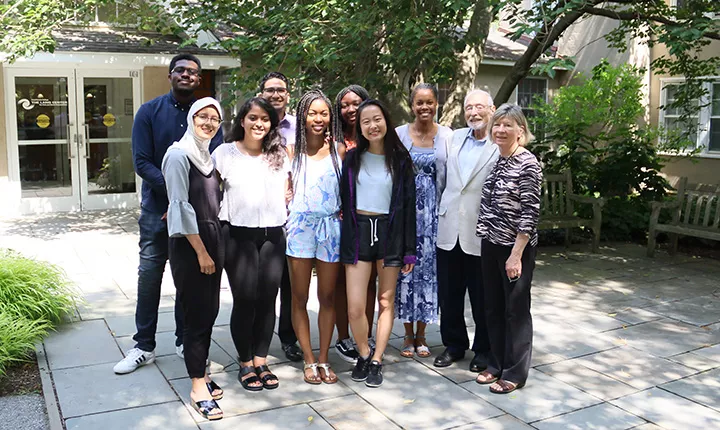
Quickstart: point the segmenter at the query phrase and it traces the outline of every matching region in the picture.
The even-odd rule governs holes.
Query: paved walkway
[[[302,382],[300,365],[286,362],[275,337],[269,361],[282,382],[279,390],[248,393],[236,381],[238,369],[228,327],[231,299],[226,282],[210,355],[215,379],[225,390],[224,419],[213,424],[202,420],[188,405],[189,382],[182,361],[174,355],[173,286],[168,273],[163,287],[156,363],[125,376],[114,375],[111,368],[133,344],[137,254],[137,211],[41,216],[0,222],[0,244],[60,264],[77,284],[86,301],[74,319],[43,343],[64,422],[68,429],[181,429],[372,428],[595,429],[720,428],[720,262],[685,256],[644,258],[644,247],[628,244],[604,247],[601,255],[590,255],[583,246],[564,256],[559,248],[540,248],[533,289],[534,341],[533,366],[527,387],[507,396],[491,395],[467,369],[470,357],[446,369],[435,369],[430,360],[401,359],[398,348],[402,342],[402,324],[396,324],[386,360],[385,385],[375,390],[349,380],[349,366],[331,354],[331,361],[340,374],[340,384],[312,386]],[[435,356],[443,349],[437,326],[428,327],[428,341]],[[316,317],[317,301],[310,305],[312,317]],[[472,322],[468,308],[465,320]]]

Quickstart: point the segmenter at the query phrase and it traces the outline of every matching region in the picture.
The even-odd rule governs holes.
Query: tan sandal
[[[413,342],[412,344],[404,345],[401,351],[401,356],[407,358],[411,358],[414,356],[415,352],[415,347]],[[409,335],[405,335],[403,339],[408,340],[412,339],[414,343],[414,341],[414,336]]]
[[[331,373],[331,368],[329,363],[318,363],[317,366],[321,371],[319,373],[321,379],[323,383],[330,384],[335,384],[338,380],[337,375]],[[323,377],[323,370],[325,375]]]
[[[321,379],[318,372],[318,363],[304,363],[304,371],[303,369],[304,377],[304,381],[309,384],[318,385],[322,383]],[[309,377],[305,371],[309,369],[312,370],[312,377]]]

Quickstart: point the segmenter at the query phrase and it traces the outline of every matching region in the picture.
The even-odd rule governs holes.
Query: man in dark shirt
[[[291,146],[295,144],[296,118],[285,111],[289,101],[289,83],[287,77],[279,72],[269,72],[259,82],[259,96],[269,101],[278,113],[280,120],[278,127],[280,133],[284,140],[286,146]],[[291,313],[291,302],[292,296],[288,269],[286,260],[280,291],[280,310],[278,328],[278,333],[284,353],[290,361],[300,361],[303,357],[302,351],[297,344],[297,338],[292,326]]]
[[[194,92],[199,86],[201,78],[201,64],[198,58],[189,54],[182,54],[174,57],[170,62],[168,79],[171,85],[171,91],[142,105],[134,118],[132,134],[132,148],[135,171],[143,179],[142,188],[141,213],[138,221],[140,234],[139,246],[138,293],[135,317],[137,332],[133,338],[136,344],[114,368],[114,372],[120,374],[130,373],[140,366],[155,362],[155,336],[157,327],[162,278],[168,255],[168,236],[166,219],[168,203],[164,179],[161,170],[161,163],[168,148],[183,136],[187,127],[187,115],[190,107],[195,100]],[[175,303],[176,339],[176,351],[179,356],[183,356],[182,336],[183,316],[180,304],[177,299]],[[221,129],[212,141],[210,151],[214,150],[223,141]]]

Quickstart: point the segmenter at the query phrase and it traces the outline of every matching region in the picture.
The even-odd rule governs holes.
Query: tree
[[[573,64],[568,58],[549,58],[540,65],[537,61],[575,24],[589,17],[598,16],[614,20],[619,24],[605,36],[616,49],[627,49],[629,41],[637,39],[649,45],[664,44],[670,54],[656,59],[651,65],[655,72],[686,77],[688,83],[678,92],[676,105],[690,106],[704,92],[697,78],[714,74],[720,65],[720,56],[711,54],[705,49],[712,40],[720,40],[720,21],[714,19],[720,11],[718,0],[684,0],[680,8],[672,8],[663,0],[533,0],[531,8],[525,9],[526,0],[299,0],[292,2],[276,0],[122,0],[120,22],[132,23],[138,28],[185,35],[189,43],[205,30],[221,35],[219,44],[246,66],[236,75],[238,87],[248,93],[254,93],[257,80],[268,69],[289,71],[299,89],[319,84],[330,94],[350,83],[359,83],[388,98],[403,99],[411,85],[420,81],[451,84],[451,98],[442,122],[450,124],[461,108],[454,102],[472,87],[492,21],[501,12],[513,28],[512,39],[531,34],[532,39],[526,50],[510,70],[495,96],[496,104],[507,101],[521,79],[531,73],[554,73],[553,66]],[[0,38],[0,51],[7,53],[9,60],[55,49],[51,31],[61,26],[89,21],[93,8],[115,3],[115,0],[11,0],[0,4],[0,28],[6,29]]]
[[[524,9],[524,0],[492,0],[493,11],[505,10],[514,29],[511,38],[518,40],[524,34],[534,35],[527,49],[514,65],[502,84],[495,97],[497,104],[507,101],[521,79],[527,76],[540,57],[552,47],[572,25],[591,16],[598,16],[616,20],[618,25],[604,36],[611,46],[622,51],[626,50],[630,41],[636,39],[650,46],[665,45],[669,54],[659,57],[652,62],[651,67],[656,73],[686,77],[688,84],[679,92],[676,106],[691,106],[703,92],[697,78],[715,74],[720,66],[720,56],[703,50],[714,40],[720,40],[720,22],[716,18],[720,11],[720,3],[716,0],[685,0],[679,8],[670,7],[665,0],[535,0],[531,9]],[[566,62],[567,58],[552,59],[538,71],[551,71],[554,64]]]

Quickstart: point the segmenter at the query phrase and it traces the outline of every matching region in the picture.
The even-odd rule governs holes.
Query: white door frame
[[[90,195],[88,191],[87,168],[87,160],[89,156],[89,141],[84,121],[79,115],[84,115],[84,78],[121,78],[132,79],[133,118],[137,112],[141,104],[140,74],[139,70],[76,69],[76,103],[78,115],[78,148],[81,180],[80,185],[80,191],[82,210],[88,210],[139,207],[141,195],[141,178],[135,174],[136,193],[111,193],[95,195]]]
[[[141,179],[136,174],[136,192],[111,194],[88,195],[86,158],[87,152],[84,123],[84,102],[83,79],[92,77],[129,78],[133,79],[133,116],[138,111],[142,100],[141,76],[142,72],[136,68],[84,68],[77,64],[54,64],[51,68],[29,67],[12,67],[4,68],[5,84],[6,127],[9,187],[11,194],[9,203],[18,205],[20,214],[52,212],[66,212],[83,210],[138,207],[141,195]],[[61,197],[22,197],[19,156],[19,146],[17,124],[17,103],[15,99],[15,77],[66,77],[68,96],[68,130],[66,142],[70,159],[71,185],[72,195]],[[27,144],[61,144],[60,139],[40,141],[23,141]]]
[[[77,161],[77,124],[75,120],[77,108],[75,98],[71,96],[76,93],[74,70],[70,67],[48,69],[32,68],[9,68],[4,71],[6,80],[5,91],[6,119],[8,146],[8,170],[11,187],[18,198],[21,213],[28,213],[62,211],[76,211],[81,209],[79,181],[79,165]],[[19,151],[20,143],[18,139],[17,120],[17,111],[18,107],[15,97],[15,77],[51,77],[66,78],[68,96],[67,100],[68,118],[66,143],[68,147],[70,162],[72,196],[58,197],[48,197],[22,198],[21,182],[20,178]],[[39,141],[29,141],[25,144],[60,144],[60,139]]]

